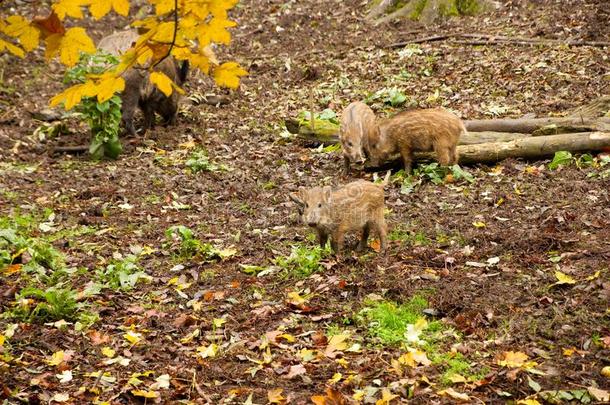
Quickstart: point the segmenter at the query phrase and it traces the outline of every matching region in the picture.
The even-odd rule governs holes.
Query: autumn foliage
[[[51,105],[64,104],[66,109],[70,109],[80,102],[83,97],[96,97],[100,103],[110,99],[114,94],[123,90],[125,85],[122,75],[126,70],[135,67],[148,69],[170,54],[178,60],[188,60],[191,66],[211,75],[219,86],[234,88],[239,86],[239,78],[248,73],[235,62],[219,63],[212,49],[213,44],[229,44],[231,37],[228,29],[237,24],[228,18],[228,11],[236,5],[239,0],[147,0],[150,11],[149,15],[132,21],[132,26],[143,32],[132,48],[124,53],[119,64],[102,73],[89,75],[84,83],[76,84],[52,98]],[[83,27],[71,26],[75,21],[88,17],[98,20],[112,12],[125,16],[129,16],[130,0],[54,0],[48,15],[30,20],[22,16],[13,15],[0,19],[0,52],[8,52],[21,58],[42,45],[47,59],[57,58],[66,68],[76,65],[82,53],[90,54],[96,52],[96,46]],[[178,88],[164,73],[156,72],[151,75],[151,80],[166,96]]]

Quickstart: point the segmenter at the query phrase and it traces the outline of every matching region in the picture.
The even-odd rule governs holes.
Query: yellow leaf
[[[135,396],[137,396],[147,398],[156,398],[160,395],[158,393],[152,390],[148,391],[144,390],[132,390],[131,393]]]
[[[571,348],[564,348],[563,350],[563,354],[565,357],[569,357],[573,355],[576,351],[577,350],[573,347]]]
[[[233,62],[226,62],[214,69],[214,79],[219,86],[224,87],[235,89],[239,86],[239,78],[248,74],[246,70],[242,69],[237,63]]]
[[[59,49],[60,57],[60,61],[65,65],[69,67],[73,66],[78,62],[81,52],[90,53],[97,51],[93,41],[87,34],[84,28],[80,27],[74,27],[67,30],[66,33],[62,39]]]
[[[97,85],[97,98],[99,103],[102,103],[110,99],[115,93],[119,93],[123,91],[125,87],[125,80],[121,77],[117,77],[111,74],[107,74],[101,77],[101,81]]]
[[[6,50],[13,54],[14,55],[24,59],[25,55],[25,54],[24,50],[13,44],[4,40],[0,39],[0,52],[2,52]]]
[[[218,345],[217,345],[213,343],[208,346],[201,346],[197,348],[197,352],[199,352],[199,356],[202,358],[211,358],[216,357],[216,355],[218,351]]]
[[[282,396],[283,389],[281,388],[276,388],[278,389],[269,390],[267,394],[268,399],[269,403],[274,404],[283,404],[286,399],[286,398]]]
[[[610,378],[610,366],[606,366],[605,368],[604,366],[600,372],[600,374],[608,378]]]
[[[162,72],[152,72],[150,75],[150,81],[155,84],[157,88],[167,96],[170,96],[172,92],[172,80],[166,75]]]
[[[410,367],[415,367],[420,364],[426,366],[430,365],[431,363],[427,357],[426,353],[420,350],[414,349],[409,349],[409,351],[398,358],[398,362],[403,365],[406,365]]]
[[[81,7],[86,4],[91,0],[59,0],[51,6],[53,10],[62,21],[66,16],[67,16],[79,19],[83,18]]]
[[[382,398],[376,401],[376,405],[389,405],[392,400],[398,397],[398,395],[395,395],[390,392],[389,389],[385,388],[382,391]]]
[[[46,37],[45,42],[46,49],[45,50],[45,58],[49,59],[53,58],[59,51],[60,46],[63,38],[63,34],[59,33],[55,33]]]
[[[522,367],[529,358],[527,354],[520,352],[507,351],[509,352],[504,352],[504,359],[498,361],[498,365],[507,367],[512,368]]]
[[[129,331],[123,335],[124,338],[133,345],[134,345],[140,342],[142,338],[142,334],[133,331]]]
[[[336,373],[327,381],[332,385],[338,383],[343,377],[341,373]]]
[[[239,0],[219,0],[221,1],[210,2],[209,9],[211,14],[216,17],[222,18],[226,18],[228,10],[232,8],[237,4]]]
[[[453,373],[447,376],[447,378],[453,383],[466,383],[467,381],[467,379],[463,376],[459,374],[455,373]]]
[[[227,321],[226,319],[222,318],[214,318],[213,320],[213,324],[215,328],[219,328],[223,326]]]
[[[214,18],[209,22],[207,34],[211,42],[223,44],[230,44],[231,36],[229,31],[225,29],[238,25],[233,21],[222,18]],[[203,46],[208,45],[204,41]]]
[[[305,349],[302,349],[297,353],[303,362],[308,362],[314,359],[316,354],[316,352],[312,350],[303,348]]]
[[[592,275],[587,277],[586,279],[587,281],[591,281],[596,279],[599,278],[601,272],[598,270]]]
[[[116,351],[111,348],[107,346],[103,348],[102,349],[101,351],[103,355],[109,358],[113,358],[115,356],[116,352]]]
[[[162,43],[167,44],[171,43],[174,38],[174,22],[164,22],[157,25],[153,34],[151,41],[155,43]],[[181,46],[184,45],[183,40],[177,36],[176,39],[175,45]]]
[[[174,10],[174,0],[150,0],[150,3],[154,4],[155,8],[156,15],[160,16],[161,15],[171,12]],[[197,4],[201,4],[198,1]]]
[[[325,355],[330,358],[335,358],[339,352],[345,350],[348,346],[346,341],[349,336],[345,334],[343,335],[334,335],[329,339],[327,347],[324,352]]]
[[[93,96],[97,92],[97,88],[93,82],[89,81],[85,83],[73,86],[65,90],[61,93],[53,97],[50,102],[50,106],[55,106],[61,103],[64,103],[65,110],[69,110],[81,101],[82,97],[89,97]]]
[[[286,295],[288,296],[288,303],[289,303],[295,306],[300,306],[306,303],[306,299],[300,296],[301,295],[297,292],[290,292]]]
[[[363,400],[366,395],[366,391],[362,390],[355,390],[353,395],[352,396],[353,399],[359,402]]]
[[[280,335],[279,336],[278,334],[277,339],[282,338],[286,340],[287,342],[291,343],[295,342],[296,339],[295,338],[293,335],[286,333]]]
[[[5,336],[0,334],[0,346],[3,346],[6,339],[5,340]]]
[[[129,10],[129,0],[89,0],[90,12],[94,19],[99,19],[109,13],[111,9],[114,9],[116,13],[127,17]]]
[[[476,221],[471,224],[477,228],[482,228],[486,227],[486,224],[484,222],[480,221]]]
[[[576,283],[576,280],[575,280],[570,276],[563,273],[559,271],[555,271],[555,277],[556,277],[558,281],[552,285],[574,284]]]
[[[8,24],[3,31],[7,35],[13,37],[18,38],[25,51],[28,52],[38,47],[40,31],[32,25],[30,21],[20,16],[14,15],[15,16],[10,16],[5,20]]]
[[[451,388],[448,388],[437,393],[442,396],[447,395],[454,399],[462,401],[469,401],[470,399],[468,395],[464,393],[460,393],[456,391]]]
[[[64,357],[65,357],[64,351],[60,351],[53,353],[53,354],[50,359],[46,359],[46,363],[52,366],[56,366],[60,364],[64,361]]]
[[[542,404],[538,401],[534,399],[527,399],[523,400],[519,400],[517,403],[517,405],[540,405]]]

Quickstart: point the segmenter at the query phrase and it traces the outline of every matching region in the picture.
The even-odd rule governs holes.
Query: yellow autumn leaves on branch
[[[151,15],[132,21],[132,26],[144,32],[130,49],[123,54],[119,64],[100,75],[90,75],[86,82],[71,87],[51,99],[51,106],[63,103],[66,109],[71,109],[84,97],[97,97],[99,102],[105,101],[124,89],[125,83],[121,76],[128,69],[134,67],[149,69],[169,54],[180,60],[188,60],[192,67],[212,75],[218,85],[234,89],[238,87],[240,78],[248,73],[235,62],[219,63],[212,49],[212,44],[229,44],[231,37],[229,29],[237,24],[228,19],[228,11],[236,5],[239,0],[148,0]],[[62,64],[68,67],[76,65],[82,53],[96,53],[96,47],[84,28],[76,26],[67,28],[63,26],[66,19],[83,19],[88,14],[97,21],[111,12],[124,16],[129,16],[130,0],[57,0],[52,3],[49,15],[31,20],[18,15],[9,16],[0,19],[0,52],[7,52],[22,58],[28,53],[38,48],[42,40],[45,51],[45,57],[49,59],[57,57]],[[166,96],[176,90],[182,91],[163,73],[153,72],[150,79]]]

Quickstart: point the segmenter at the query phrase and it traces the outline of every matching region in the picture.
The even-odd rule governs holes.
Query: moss
[[[418,20],[428,3],[428,0],[415,0],[416,2],[414,6],[414,9],[408,17],[414,20]]]
[[[464,15],[474,15],[480,12],[482,8],[480,0],[455,0],[455,5],[459,14]]]

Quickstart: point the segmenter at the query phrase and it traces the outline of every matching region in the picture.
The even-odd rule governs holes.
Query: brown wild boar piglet
[[[340,139],[343,152],[344,162],[346,172],[349,172],[350,163],[352,162],[360,164],[364,163],[369,153],[369,144],[370,140],[378,138],[378,129],[374,112],[365,104],[361,102],[353,102],[344,109],[341,117],[340,132]]]
[[[161,115],[166,124],[174,124],[177,116],[179,99],[179,94],[174,90],[169,97],[164,94],[149,80],[150,72],[144,69],[131,68],[124,73],[125,88],[121,94],[122,104],[122,120],[127,131],[132,135],[136,135],[133,118],[138,107],[143,111],[144,118],[142,132],[145,133],[147,129],[155,127],[155,113]],[[98,43],[98,49],[114,55],[120,55],[131,47],[138,37],[138,33],[132,30],[115,33],[104,38]],[[179,86],[185,82],[189,67],[188,61],[184,61],[180,67],[174,57],[168,56],[152,69],[163,73]]]
[[[439,108],[403,112],[383,121],[379,125],[380,135],[376,142],[371,142],[370,149],[371,161],[373,165],[378,165],[389,159],[393,154],[400,153],[404,164],[404,172],[411,173],[414,151],[435,151],[439,165],[455,165],[458,161],[457,144],[461,135],[467,132],[459,117],[449,111]]]
[[[382,184],[377,184],[362,180],[352,182],[334,191],[329,187],[300,188],[298,192],[290,194],[290,198],[297,204],[302,222],[316,229],[321,247],[325,246],[330,235],[331,239],[331,247],[336,254],[340,253],[344,243],[345,233],[353,231],[363,231],[357,250],[361,251],[366,248],[370,230],[374,231],[379,236],[381,251],[385,250],[387,246],[387,228],[384,216],[384,187],[388,183],[390,171]]]

